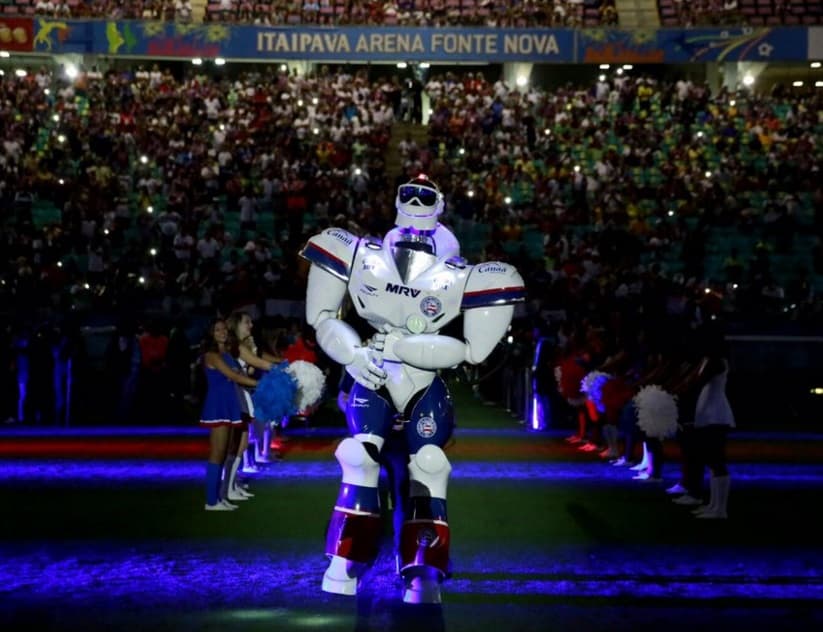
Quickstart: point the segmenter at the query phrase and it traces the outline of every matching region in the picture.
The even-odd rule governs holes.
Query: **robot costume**
[[[438,187],[421,175],[398,188],[395,226],[382,240],[370,237],[361,238],[339,228],[330,228],[310,239],[300,254],[310,262],[307,293],[307,320],[316,330],[317,342],[328,356],[343,366],[354,382],[346,404],[346,420],[352,436],[341,441],[335,453],[342,469],[342,482],[327,532],[326,553],[331,560],[323,579],[323,591],[354,596],[359,576],[377,557],[381,527],[378,485],[380,453],[392,428],[401,427],[408,450],[409,497],[402,502],[402,524],[397,540],[397,566],[405,584],[404,601],[411,603],[440,603],[440,584],[450,573],[449,547],[450,535],[446,509],[447,484],[451,466],[443,450],[454,429],[454,409],[448,390],[438,371],[467,362],[477,365],[487,358],[509,327],[516,303],[526,299],[523,279],[514,267],[498,261],[469,266],[459,255],[459,244],[454,235],[437,221],[444,208],[444,198]],[[338,317],[347,293],[356,311],[376,332],[364,343],[351,326]],[[463,313],[463,340],[439,334],[439,330]]]

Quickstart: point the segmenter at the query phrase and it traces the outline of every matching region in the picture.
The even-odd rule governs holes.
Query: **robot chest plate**
[[[412,334],[436,332],[459,314],[466,277],[464,271],[449,268],[442,262],[437,262],[422,274],[404,284],[390,255],[382,250],[362,253],[356,259],[349,282],[349,293],[359,315],[371,323],[387,323],[397,328],[406,329]]]

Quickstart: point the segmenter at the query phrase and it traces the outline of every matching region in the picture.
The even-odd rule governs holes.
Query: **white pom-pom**
[[[314,364],[306,361],[299,360],[289,364],[286,370],[294,379],[297,383],[297,391],[295,404],[299,412],[303,411],[314,406],[321,400],[325,386],[325,376],[321,370]]]
[[[582,379],[580,389],[582,393],[589,395],[593,394],[597,389],[602,388],[602,386],[611,376],[606,373],[598,371],[591,371]]]
[[[654,384],[641,389],[633,400],[636,407],[639,428],[651,438],[663,439],[675,435],[677,431],[678,411],[676,397]]]
[[[602,413],[606,410],[602,398],[602,388],[612,377],[610,374],[597,371],[592,371],[585,376],[581,382],[581,392],[585,394],[588,398],[594,402],[598,412]]]

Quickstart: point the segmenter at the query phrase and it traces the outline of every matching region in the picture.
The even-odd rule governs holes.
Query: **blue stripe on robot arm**
[[[463,297],[461,305],[461,310],[470,309],[483,307],[508,305],[525,301],[526,295],[524,286],[513,286],[509,287],[492,288],[466,292]]]
[[[344,261],[332,253],[313,242],[309,241],[301,253],[302,256],[313,264],[344,281],[349,281],[350,266]]]

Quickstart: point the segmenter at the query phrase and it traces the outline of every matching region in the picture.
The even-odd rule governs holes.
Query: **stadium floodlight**
[[[525,87],[528,83],[528,77],[524,76],[525,75],[521,75],[516,78],[516,85],[519,87]]]
[[[817,61],[813,62],[811,62],[810,67],[813,69],[817,69],[821,68],[821,62]]]
[[[192,58],[191,63],[196,66],[198,66],[202,65],[203,62],[201,58]]]
[[[607,70],[611,67],[610,66],[609,64],[601,64],[599,67],[599,69],[603,70]]]
[[[218,57],[214,59],[214,64],[217,66],[222,66],[226,64],[226,60],[222,57]]]
[[[624,70],[631,70],[633,69],[633,65],[631,64],[624,64],[623,67]]]
[[[406,69],[408,65],[406,62],[399,62],[395,65],[399,69]]]
[[[79,75],[79,70],[77,66],[72,63],[67,63],[64,69],[65,74],[68,79],[72,80],[76,79]]]
[[[419,68],[423,69],[427,69],[430,68],[430,64],[427,62],[422,62],[419,64]]]
[[[799,80],[798,81],[794,81],[792,85],[795,87],[803,87],[804,83],[803,81]]]
[[[288,68],[287,64],[284,63],[280,65],[280,71],[285,72],[289,69]]]
[[[743,80],[743,84],[748,87],[753,85],[755,80],[753,74],[752,76],[749,72],[744,76]]]
[[[823,81],[816,81],[815,83],[815,87],[819,88],[823,87]]]
[[[20,78],[22,78],[26,76],[27,75],[27,71],[25,69],[19,68],[15,70],[15,75]]]
[[[3,50],[1,51],[0,52],[0,58],[8,58],[10,57],[10,53],[7,51]]]

